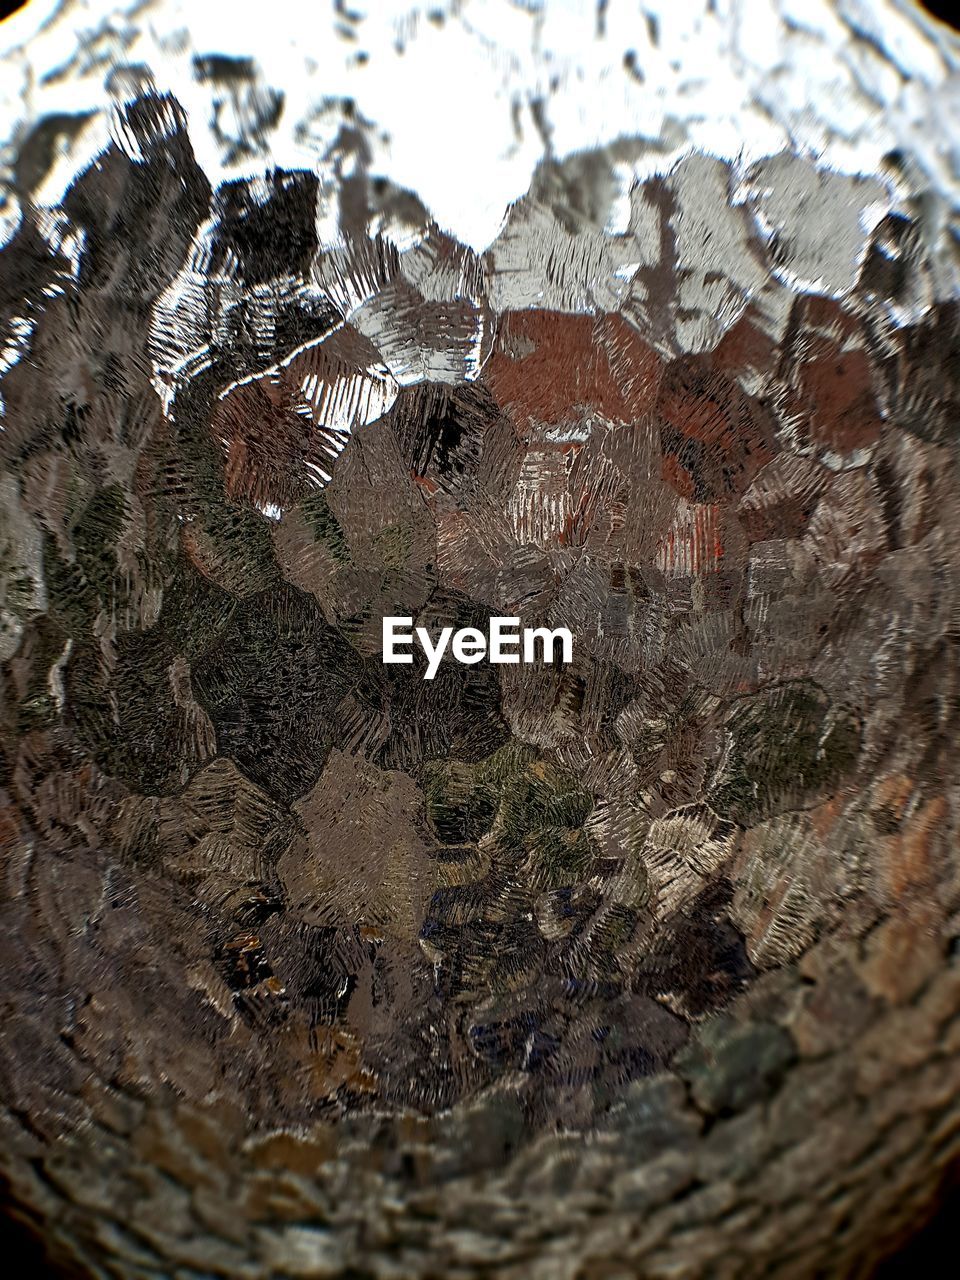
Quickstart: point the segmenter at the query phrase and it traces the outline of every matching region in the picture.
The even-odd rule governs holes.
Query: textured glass
[[[264,17],[218,5],[38,5],[0,28],[0,747],[0,999],[0,1165],[14,1200],[58,1263],[94,1277],[499,1277],[532,1280],[862,1275],[920,1221],[960,1148],[960,867],[956,849],[960,615],[957,40],[903,3],[521,4],[274,6]],[[508,665],[382,661],[384,617],[485,632],[495,616],[573,633],[573,661]]]

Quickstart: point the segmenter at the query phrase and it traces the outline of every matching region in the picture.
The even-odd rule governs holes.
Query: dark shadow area
[[[942,1259],[951,1256],[955,1243],[955,1225],[960,1215],[960,1166],[948,1176],[939,1205],[932,1219],[898,1252],[877,1267],[871,1280],[915,1280],[919,1276],[935,1276],[942,1273]],[[23,1262],[22,1274],[34,1280],[88,1280],[84,1275],[54,1265],[49,1261],[37,1236],[26,1224],[12,1215],[8,1197],[0,1192],[0,1257],[17,1257]]]
[[[956,0],[924,0],[920,7],[945,24],[955,30],[960,30],[960,16],[958,16]]]
[[[26,7],[27,0],[0,0],[0,21],[10,16],[16,12]]]
[[[15,1216],[5,1189],[0,1184],[0,1258],[19,1258],[22,1267],[21,1274],[37,1280],[64,1280],[64,1273],[51,1266],[41,1243],[34,1232],[19,1218]],[[68,1280],[80,1280],[80,1277],[69,1277]]]
[[[956,1225],[960,1211],[960,1166],[955,1166],[948,1175],[943,1186],[936,1211],[931,1219],[901,1250],[879,1266],[874,1274],[873,1280],[914,1280],[918,1277],[931,1277],[944,1274],[944,1260],[954,1255],[956,1244]]]

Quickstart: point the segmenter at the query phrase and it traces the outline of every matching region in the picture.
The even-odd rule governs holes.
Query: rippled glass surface
[[[956,846],[959,587],[958,41],[907,3],[509,4],[274,6],[271,16],[156,2],[32,5],[0,29],[0,746],[2,750],[0,1164],[13,1200],[59,1265],[93,1277],[803,1277],[863,1274],[917,1224],[958,1152],[960,887]],[[384,662],[384,618],[483,633],[499,618],[572,634],[572,660],[548,662]]]

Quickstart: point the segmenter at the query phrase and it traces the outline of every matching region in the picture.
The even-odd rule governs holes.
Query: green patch
[[[523,773],[536,757],[532,749],[512,738],[499,749],[477,765],[477,776],[480,781],[487,782],[494,786],[499,794],[506,783]]]
[[[328,500],[324,491],[318,490],[302,500],[300,510],[316,541],[322,544],[336,563],[343,565],[350,562],[350,553],[342,528],[330,509]]]
[[[573,885],[582,881],[594,854],[584,831],[554,826],[549,826],[528,833],[524,843],[530,859],[530,865],[539,888],[552,889]]]
[[[20,732],[26,732],[32,729],[50,727],[59,717],[58,705],[49,688],[52,669],[63,657],[66,635],[51,622],[47,615],[31,623],[25,639],[24,653],[29,655],[24,671],[26,687],[17,708],[17,719]]]
[[[595,854],[582,828],[593,806],[592,798],[570,773],[537,757],[531,749],[512,741],[475,766],[454,760],[432,762],[425,767],[423,785],[427,817],[439,841],[448,847],[475,844],[488,832],[492,834],[498,849],[514,863],[524,862],[538,887],[557,888],[581,882]]]
[[[181,654],[191,662],[211,648],[218,641],[238,606],[236,598],[198,573],[182,553],[163,592],[162,607],[156,628],[164,635],[172,652]]]
[[[848,710],[833,711],[827,695],[815,685],[801,681],[784,684],[737,703],[725,723],[731,741],[727,758],[711,789],[710,802],[718,814],[748,826],[797,805],[836,785],[854,766],[861,747],[861,725]]]
[[[58,719],[58,713],[57,706],[53,698],[47,693],[41,693],[24,699],[18,706],[17,723],[19,733],[26,733],[32,730],[52,727]]]
[[[45,534],[43,540],[42,562],[48,602],[47,612],[51,621],[65,633],[77,640],[82,639],[90,632],[98,609],[97,596],[78,564],[68,562],[61,557],[55,541],[51,536]]]
[[[118,576],[117,546],[124,524],[126,513],[123,495],[119,486],[113,485],[96,491],[73,530],[73,542],[76,554],[76,561],[87,583],[105,604],[113,597]]]
[[[505,786],[500,814],[500,841],[509,848],[523,848],[529,834],[548,827],[575,829],[582,827],[592,807],[592,797],[565,771],[538,760]]]
[[[478,769],[456,761],[430,762],[425,768],[424,789],[427,817],[440,842],[447,845],[475,844],[491,827],[498,805],[497,790],[491,783],[478,777]]]
[[[232,503],[215,501],[205,504],[200,520],[201,528],[209,540],[227,588],[247,596],[276,584],[279,576],[276,565],[273,546],[267,522],[250,510]]]
[[[384,527],[373,540],[373,546],[386,569],[398,571],[406,567],[411,553],[413,541],[411,531],[404,526],[397,524]]]
[[[168,669],[173,656],[156,631],[117,636],[115,664],[108,669],[98,645],[88,642],[76,645],[63,677],[73,731],[104,771],[146,794],[160,794],[175,786],[187,752],[182,721],[172,695]]]

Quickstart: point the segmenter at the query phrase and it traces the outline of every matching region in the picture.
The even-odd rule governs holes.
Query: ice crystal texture
[[[63,6],[7,37],[0,302],[0,652],[3,661],[0,1168],[54,1257],[92,1276],[841,1276],[866,1265],[909,1230],[960,1148],[960,882],[956,846],[960,525],[957,42],[905,4],[631,6],[614,3],[344,7],[308,20],[281,5],[269,39],[211,5],[217,21],[166,4]],[[572,665],[397,667],[381,663],[381,619],[406,615],[432,630],[505,616],[574,633]]]

